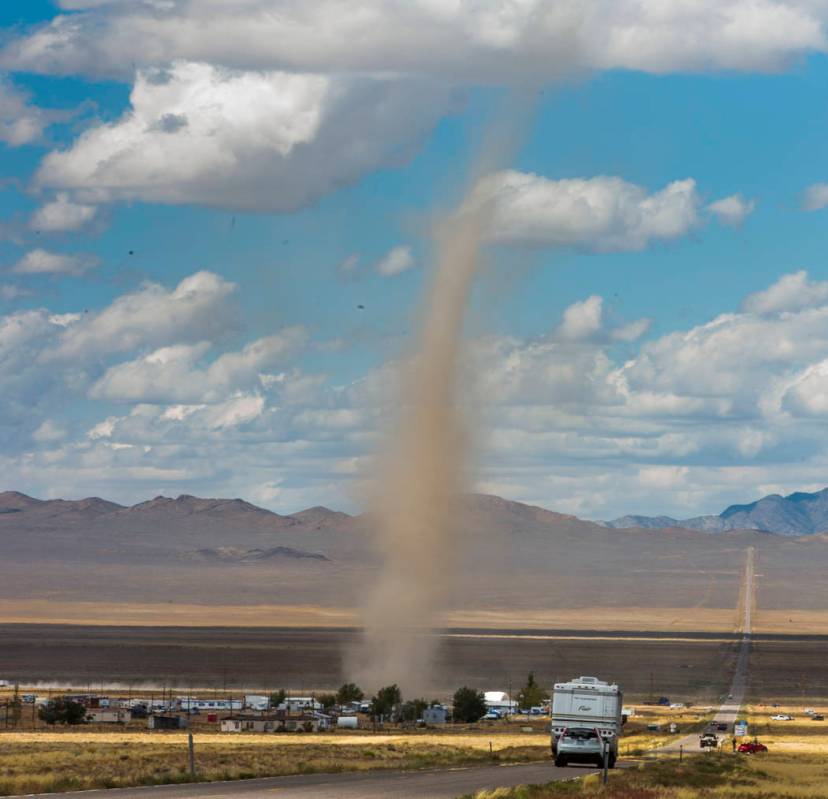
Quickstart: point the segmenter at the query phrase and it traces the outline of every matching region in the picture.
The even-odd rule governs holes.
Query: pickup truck
[[[699,744],[701,748],[717,748],[719,743],[717,735],[711,732],[705,732],[700,737]]]

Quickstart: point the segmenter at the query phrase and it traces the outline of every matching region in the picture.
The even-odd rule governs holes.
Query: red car
[[[767,746],[758,742],[746,742],[748,743],[743,743],[738,746],[738,752],[748,754],[753,754],[761,752],[767,752],[768,750]]]

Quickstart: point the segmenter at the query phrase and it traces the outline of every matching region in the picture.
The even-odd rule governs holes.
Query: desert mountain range
[[[770,495],[752,503],[731,505],[718,515],[706,515],[680,520],[666,516],[654,516],[628,515],[603,523],[610,528],[648,528],[652,529],[675,528],[693,529],[708,532],[720,532],[738,529],[750,529],[790,536],[810,535],[828,531],[828,488],[813,493],[796,492],[784,497],[778,494]]]
[[[209,605],[308,605],[330,607],[358,607],[382,563],[382,552],[370,514],[354,516],[321,507],[282,516],[239,499],[206,499],[185,495],[175,498],[160,497],[128,507],[102,499],[38,500],[16,492],[0,493],[0,600],[49,602],[190,603]],[[725,529],[713,536],[694,529],[615,528],[489,495],[465,495],[454,506],[452,545],[434,554],[436,579],[449,581],[455,608],[521,610],[627,606],[648,607],[733,608],[738,600],[739,579],[747,546],[756,548],[760,597],[765,606],[828,608],[823,572],[828,564],[828,535],[771,535],[754,529]],[[768,503],[763,501],[730,514],[731,519],[759,513]],[[441,563],[453,560],[457,566],[444,571]]]

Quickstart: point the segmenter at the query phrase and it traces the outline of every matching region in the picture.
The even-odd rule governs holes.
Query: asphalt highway
[[[383,771],[305,775],[221,782],[83,791],[84,799],[94,799],[98,795],[107,799],[214,799],[218,797],[242,797],[246,799],[265,797],[272,799],[449,799],[482,790],[573,779],[595,771],[593,767],[576,767],[556,768],[550,760],[546,762],[508,766],[493,766],[421,771]],[[39,794],[44,799],[77,798],[80,794],[66,793]]]
[[[720,745],[724,747],[729,745],[728,740],[733,731],[734,725],[744,700],[748,679],[748,664],[751,642],[752,613],[755,590],[755,571],[754,550],[752,546],[747,550],[740,594],[741,620],[741,639],[734,671],[727,698],[722,704],[714,717],[713,722],[727,724],[727,732],[719,734]],[[699,733],[694,733],[659,749],[665,752],[676,752],[681,748],[686,752],[702,752],[699,742]]]

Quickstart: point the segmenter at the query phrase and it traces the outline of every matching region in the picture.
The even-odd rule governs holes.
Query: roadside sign
[[[748,735],[748,726],[746,721],[742,720],[735,722],[734,731],[734,735],[737,737],[742,737]]]

